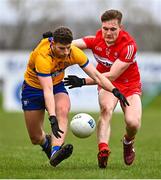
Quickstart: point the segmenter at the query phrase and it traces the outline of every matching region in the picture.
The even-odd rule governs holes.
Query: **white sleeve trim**
[[[131,59],[133,55],[134,51],[134,45],[128,45],[127,49],[128,48],[127,54],[125,58],[126,59]]]

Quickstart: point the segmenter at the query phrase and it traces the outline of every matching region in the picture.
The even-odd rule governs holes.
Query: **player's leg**
[[[53,137],[52,142],[52,144],[61,145],[64,143],[67,132],[68,124],[68,114],[70,110],[70,100],[68,94],[64,93],[59,93],[55,95],[55,104],[56,112],[56,116],[59,122],[59,126],[62,131],[64,132],[61,136],[61,138],[57,139],[58,138]]]
[[[45,134],[42,128],[44,116],[44,110],[34,110],[30,111],[24,111],[24,114],[26,126],[32,143],[36,145],[37,144],[42,144],[43,140],[44,140]]]
[[[51,152],[51,139],[49,135],[46,135],[43,129],[44,113],[46,112],[43,110],[33,110],[29,111],[27,109],[24,113],[25,121],[29,136],[31,140],[31,142],[35,145],[40,145],[47,155],[49,159],[50,158]]]
[[[108,165],[107,164],[108,157],[110,153],[110,149],[108,143],[109,143],[110,133],[110,119],[111,121],[113,111],[118,101],[116,97],[113,94],[102,89],[101,89],[99,93],[99,100],[100,110],[100,114],[97,127],[97,138],[99,151],[98,156],[98,164],[100,168],[104,168]]]
[[[23,83],[22,92],[22,99],[21,97],[22,104],[22,108],[24,111],[24,115],[27,129],[32,143],[34,144],[38,144],[42,147],[43,151],[47,154],[48,158],[50,158],[51,152],[51,139],[49,135],[45,135],[45,133],[43,129],[43,125],[45,110],[45,104],[43,96],[43,91],[39,89],[31,87],[25,82]]]
[[[133,145],[135,136],[137,132],[141,125],[142,108],[140,96],[138,94],[134,94],[128,97],[127,96],[128,103],[129,101],[130,106],[124,107],[122,107],[125,115],[126,131],[126,133],[123,140],[124,154],[124,158],[125,164],[130,165],[133,163],[135,157],[135,153]]]
[[[67,158],[71,155],[73,150],[73,146],[70,144],[63,145],[65,141],[66,133],[67,135],[68,121],[68,115],[70,108],[70,102],[69,97],[67,94],[63,93],[59,93],[55,95],[56,111],[56,115],[59,122],[59,126],[62,131],[64,131],[64,134],[61,135],[61,138],[58,139],[53,136],[52,141],[52,151],[50,160],[50,164],[55,167],[56,166],[62,161]]]
[[[56,115],[59,122],[59,126],[62,131],[64,132],[61,136],[61,138],[58,138],[58,139],[53,136],[52,137],[52,151],[50,160],[50,164],[53,166],[57,166],[60,162],[67,158],[71,155],[73,150],[73,146],[70,144],[62,145],[64,144],[67,132],[68,124],[68,114],[70,110],[70,100],[67,92],[65,88],[63,83],[60,83],[54,88],[55,100]]]

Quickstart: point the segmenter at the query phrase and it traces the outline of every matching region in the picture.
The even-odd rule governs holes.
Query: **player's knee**
[[[61,107],[57,109],[57,113],[56,113],[58,116],[65,117],[67,116],[70,110],[70,107],[63,107],[65,106]]]
[[[135,130],[138,130],[140,127],[141,126],[140,119],[136,117],[130,116],[128,119],[127,124],[128,128]]]
[[[109,105],[101,105],[101,114],[108,116],[112,116],[113,111],[113,107]]]

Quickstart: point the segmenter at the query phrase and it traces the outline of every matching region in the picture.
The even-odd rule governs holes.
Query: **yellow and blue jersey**
[[[42,39],[41,41],[35,49],[31,52],[29,60],[25,74],[24,78],[27,84],[28,84],[33,87],[40,89],[42,89],[42,88],[38,79],[38,76],[50,76],[52,77],[53,85],[55,85],[59,83],[63,80],[65,74],[64,70],[69,66],[76,64],[78,64],[81,68],[85,67],[88,63],[89,61],[87,57],[82,50],[72,45],[71,46],[71,50],[70,55],[66,58],[63,59],[54,57],[51,51],[50,45],[51,46],[50,40],[52,39],[48,38],[46,39]]]

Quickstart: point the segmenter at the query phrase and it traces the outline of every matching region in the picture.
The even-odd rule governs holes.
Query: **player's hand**
[[[124,95],[120,93],[120,91],[116,88],[115,87],[112,91],[112,92],[114,95],[114,96],[118,98],[123,105],[124,106],[128,105],[129,107],[129,104],[127,100],[124,96]]]
[[[61,129],[60,131],[58,123],[56,116],[50,116],[49,119],[50,122],[53,135],[57,138],[61,138],[60,132],[61,133],[63,134],[64,133]]]
[[[70,89],[77,87],[83,87],[81,86],[86,85],[86,83],[85,78],[80,78],[74,75],[68,75],[68,77],[64,78],[64,84],[65,86],[69,86],[69,90]]]

